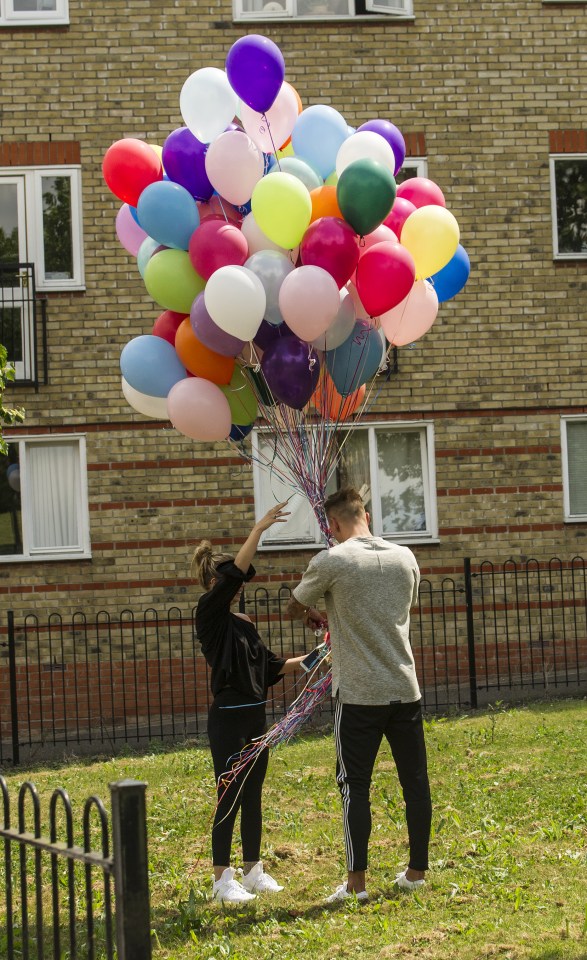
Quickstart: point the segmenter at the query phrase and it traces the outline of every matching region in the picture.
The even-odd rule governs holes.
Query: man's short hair
[[[360,519],[365,516],[365,510],[362,498],[359,492],[353,486],[346,486],[341,488],[324,501],[324,508],[326,515],[335,514],[338,518],[348,522]]]

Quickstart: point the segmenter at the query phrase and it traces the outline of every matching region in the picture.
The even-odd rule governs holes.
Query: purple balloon
[[[375,132],[384,138],[392,148],[396,162],[394,174],[398,173],[402,166],[405,158],[406,148],[404,137],[396,126],[387,120],[375,118],[366,122],[359,127],[357,132],[366,131]]]
[[[272,106],[282,85],[285,74],[285,64],[283,56],[278,46],[268,38],[260,35],[252,34],[240,38],[231,46],[226,59],[226,71],[230,85],[236,94],[254,111],[264,113]]]
[[[284,322],[278,325],[270,324],[267,320],[263,319],[259,328],[253,339],[256,346],[264,350],[272,343],[283,338],[284,336],[293,335],[291,331]]]
[[[206,201],[212,196],[214,189],[206,174],[205,165],[205,156],[209,145],[200,142],[186,126],[172,132],[165,141],[162,151],[162,162],[169,179],[182,186],[197,200]]]
[[[223,356],[236,357],[245,346],[245,342],[229,334],[220,328],[209,315],[205,305],[204,292],[201,292],[193,302],[190,312],[190,325],[197,338],[208,348]]]
[[[320,365],[318,356],[310,346],[295,336],[291,335],[275,341],[265,350],[261,363],[262,372],[273,395],[277,400],[295,409],[302,409],[310,399],[316,388],[319,379]]]

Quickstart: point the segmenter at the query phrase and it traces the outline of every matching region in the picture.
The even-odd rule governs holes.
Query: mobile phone
[[[328,653],[328,648],[326,643],[322,643],[312,650],[300,663],[300,665],[304,671],[309,672],[315,668]]]

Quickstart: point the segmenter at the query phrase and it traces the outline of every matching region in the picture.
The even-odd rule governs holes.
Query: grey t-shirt
[[[394,701],[413,702],[421,698],[409,641],[409,612],[417,599],[420,576],[416,558],[409,549],[377,537],[354,537],[315,556],[311,561],[300,583],[293,592],[294,598],[305,606],[315,606],[324,596],[327,611],[332,651],[332,690],[342,703],[372,705],[382,705]]]

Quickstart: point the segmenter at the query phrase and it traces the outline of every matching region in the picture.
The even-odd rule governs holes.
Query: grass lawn
[[[587,701],[569,701],[504,710],[499,706],[477,715],[431,720],[426,728],[434,811],[429,881],[418,895],[400,893],[393,888],[394,872],[406,865],[406,835],[402,801],[388,745],[382,746],[372,788],[373,823],[368,903],[323,907],[323,897],[345,878],[339,794],[334,779],[334,751],[331,733],[311,734],[272,753],[265,791],[264,863],[269,871],[287,887],[283,893],[256,899],[250,907],[225,908],[210,902],[209,828],[212,811],[212,763],[206,747],[189,745],[177,749],[92,761],[71,760],[64,764],[7,773],[12,797],[23,780],[33,779],[43,798],[43,822],[46,832],[48,796],[56,786],[65,786],[73,801],[78,842],[83,800],[92,793],[108,800],[108,783],[124,776],[147,780],[154,955],[163,959],[302,960],[309,958],[400,958],[404,960],[477,960],[493,957],[503,960],[585,960],[587,956]]]

